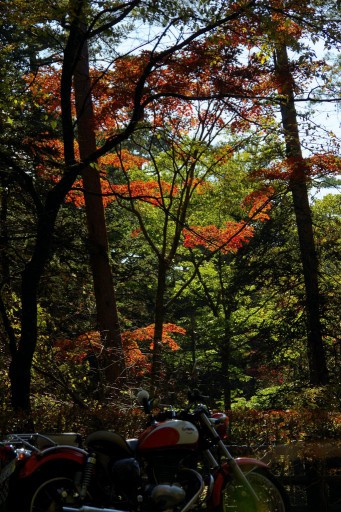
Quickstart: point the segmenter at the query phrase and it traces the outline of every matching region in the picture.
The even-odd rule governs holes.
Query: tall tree
[[[308,102],[312,96],[315,101],[322,100],[322,96],[309,93],[302,99],[303,88],[311,86],[311,74],[319,79],[327,68],[323,62],[312,62],[313,51],[308,45],[319,36],[324,39],[327,45],[336,44],[335,19],[325,20],[323,16],[329,10],[323,6],[307,1],[298,6],[284,2],[271,2],[264,7],[267,17],[256,7],[250,17],[255,21],[253,27],[245,38],[245,43],[252,49],[249,63],[250,73],[254,62],[259,61],[258,77],[265,72],[263,82],[255,83],[250,91],[245,91],[245,96],[258,105],[264,112],[275,111],[275,103],[279,101],[285,145],[285,158],[283,168],[287,166],[285,175],[292,194],[301,251],[302,266],[306,290],[307,340],[307,351],[310,368],[310,380],[312,385],[320,385],[328,382],[328,375],[321,329],[320,314],[320,301],[318,285],[318,262],[315,248],[312,221],[308,193],[308,184],[312,174],[311,163],[304,157],[300,140],[298,116],[296,109],[296,100]],[[261,121],[260,117],[252,118],[251,110],[240,110],[241,117],[251,126],[254,121],[270,134],[273,129],[272,123]],[[273,50],[275,54],[275,76],[272,76],[270,65],[266,74],[265,69]],[[299,55],[295,65],[288,62],[288,48]],[[283,159],[280,151],[273,159]],[[277,96],[274,92],[274,85],[278,85]],[[313,145],[309,150],[314,153]],[[317,90],[323,90],[322,84]]]
[[[84,188],[85,206],[89,238],[89,247],[91,266],[93,275],[98,324],[98,329],[101,334],[104,348],[102,366],[104,366],[108,384],[117,384],[119,378],[123,376],[124,366],[124,358],[116,300],[113,280],[109,258],[107,234],[100,176],[95,162],[84,168],[82,175]],[[84,15],[80,13],[77,25],[79,46],[78,51],[79,55],[75,64],[74,79],[74,88],[77,118],[79,151],[81,160],[85,160],[96,151],[96,145],[95,122],[92,101],[92,85],[90,77],[88,46],[86,38],[87,27],[82,19]]]
[[[328,383],[328,374],[325,353],[322,336],[320,316],[320,297],[318,281],[318,261],[315,246],[311,211],[309,201],[307,183],[308,167],[303,157],[299,134],[297,113],[295,105],[294,90],[295,85],[290,68],[286,44],[279,44],[275,51],[275,64],[280,86],[279,93],[282,99],[280,104],[286,149],[286,157],[291,161],[291,171],[289,184],[292,195],[297,227],[306,293],[307,333],[307,349],[310,372],[310,381],[312,385],[322,385]]]

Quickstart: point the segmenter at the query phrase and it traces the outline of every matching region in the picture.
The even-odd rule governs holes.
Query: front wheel
[[[257,468],[246,474],[248,480],[252,486],[258,498],[257,505],[249,495],[246,489],[239,483],[234,480],[228,482],[222,491],[222,498],[220,507],[218,512],[288,512],[290,508],[287,497],[283,488],[271,473],[265,469],[261,468]]]

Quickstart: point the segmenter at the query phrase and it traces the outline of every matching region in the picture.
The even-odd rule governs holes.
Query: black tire
[[[257,468],[247,473],[247,477],[260,500],[256,505],[243,486],[234,480],[228,481],[222,492],[222,501],[218,512],[287,512],[290,510],[289,501],[283,488],[273,475],[265,469],[261,468]]]
[[[75,485],[73,476],[51,475],[46,477],[46,479],[37,484],[31,495],[29,504],[27,508],[28,512],[61,512],[63,506],[69,505],[70,506],[76,506],[79,502],[78,493]]]

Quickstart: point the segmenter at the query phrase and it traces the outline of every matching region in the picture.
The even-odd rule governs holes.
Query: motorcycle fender
[[[209,509],[213,510],[220,505],[222,492],[227,479],[233,474],[230,464],[226,462],[218,469],[215,475],[213,491],[211,497],[209,505]],[[234,459],[238,465],[244,472],[248,472],[257,467],[262,468],[268,468],[267,464],[266,464],[259,460],[247,457],[242,457]]]
[[[68,463],[70,462],[76,464],[80,467],[86,462],[86,451],[69,448],[56,448],[47,450],[41,453],[34,453],[24,461],[21,461],[22,466],[19,471],[19,479],[30,477],[33,473],[46,467],[51,464],[64,461]]]

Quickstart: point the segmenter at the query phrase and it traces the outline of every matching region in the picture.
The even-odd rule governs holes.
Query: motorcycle
[[[15,490],[11,510],[33,512],[187,512],[191,510],[207,510],[211,512],[289,512],[288,499],[283,489],[262,461],[247,457],[234,458],[225,445],[228,419],[224,413],[211,414],[206,404],[206,398],[197,391],[189,393],[189,405],[184,409],[176,412],[172,407],[162,408],[152,414],[153,404],[146,390],[140,390],[137,397],[149,418],[147,426],[138,438],[126,440],[114,431],[99,431],[88,434],[83,447],[74,434],[65,434],[59,441],[40,434],[10,436],[9,441],[13,443],[22,443],[28,453],[17,466]],[[74,443],[65,444],[67,436],[73,436]]]

